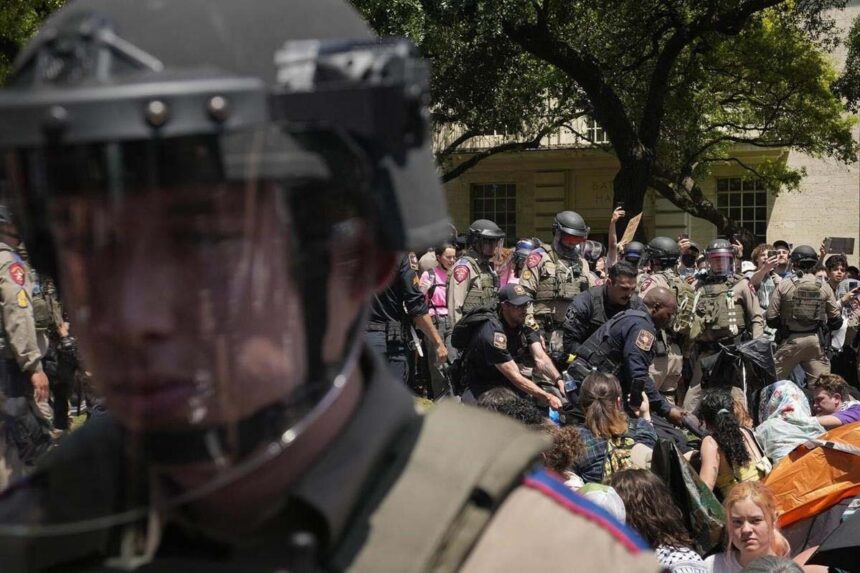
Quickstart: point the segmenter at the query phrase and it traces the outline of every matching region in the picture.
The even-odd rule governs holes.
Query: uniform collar
[[[402,435],[405,428],[420,421],[412,397],[402,384],[394,380],[388,373],[387,365],[374,353],[366,350],[361,361],[365,384],[364,393],[351,419],[340,434],[321,456],[291,489],[290,496],[307,504],[324,519],[329,547],[334,547],[341,538],[355,507],[360,506],[360,498],[365,491],[385,453],[394,441]]]

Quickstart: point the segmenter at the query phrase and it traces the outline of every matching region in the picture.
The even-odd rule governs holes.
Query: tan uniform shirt
[[[0,302],[2,309],[4,356],[15,360],[22,371],[28,374],[42,370],[42,352],[39,347],[32,305],[32,285],[29,266],[9,245],[0,242]]]
[[[786,295],[798,287],[794,280],[781,280],[773,293],[766,314],[767,321],[771,321],[779,317],[784,310],[784,300]],[[841,307],[835,296],[834,292],[825,281],[821,286],[821,299],[825,304],[825,314],[828,320],[841,316]],[[816,329],[817,324],[810,321],[798,321],[786,316],[785,326],[791,333],[810,332]],[[814,282],[818,280],[813,273],[806,273],[797,280],[797,284]]]
[[[483,285],[478,270],[482,270],[489,275],[494,272],[489,261],[481,259],[473,250],[468,250],[455,264],[449,274],[446,296],[447,295],[448,314],[452,328],[464,315],[463,308],[467,295],[472,288],[484,288],[491,285]],[[474,268],[473,262],[469,258],[478,263],[478,269]]]

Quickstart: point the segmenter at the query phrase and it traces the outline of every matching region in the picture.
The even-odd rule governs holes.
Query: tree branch
[[[548,126],[542,130],[533,138],[529,140],[520,142],[508,142],[473,154],[467,159],[442,174],[441,179],[444,184],[458,177],[485,159],[497,154],[513,151],[519,151],[538,148],[542,139],[559,126],[553,124],[552,126]]]

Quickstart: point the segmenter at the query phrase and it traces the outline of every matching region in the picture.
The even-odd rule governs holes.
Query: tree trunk
[[[630,219],[643,211],[645,195],[652,177],[652,163],[646,159],[622,161],[621,167],[613,181],[613,208],[621,202],[627,215],[616,223],[616,233],[620,241]],[[644,226],[640,223],[635,235],[636,240],[644,242]]]

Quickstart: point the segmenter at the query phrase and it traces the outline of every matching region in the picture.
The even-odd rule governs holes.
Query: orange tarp
[[[846,498],[860,494],[860,456],[824,447],[817,447],[811,450],[803,446],[799,446],[776,465],[765,481],[776,497],[780,512],[778,524],[782,527],[816,515]],[[836,428],[820,436],[820,440],[846,443],[860,447],[860,422]]]

